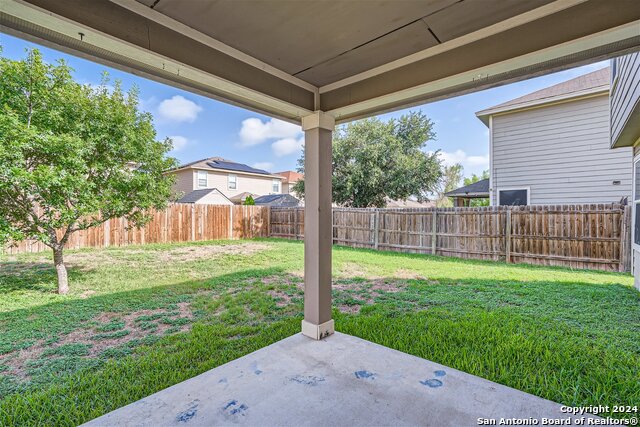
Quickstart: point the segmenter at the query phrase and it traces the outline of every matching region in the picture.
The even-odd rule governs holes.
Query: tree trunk
[[[58,294],[64,295],[68,293],[69,290],[67,270],[63,258],[63,250],[62,246],[57,248],[53,249],[54,257],[54,264],[56,269],[58,282]]]

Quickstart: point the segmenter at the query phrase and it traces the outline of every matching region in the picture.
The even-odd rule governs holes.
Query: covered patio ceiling
[[[0,25],[2,30],[122,69],[276,117],[299,123],[301,118],[319,109],[330,114],[338,123],[477,90],[622,54],[640,48],[640,8],[636,0],[339,0],[324,1],[234,0],[191,1],[177,0],[4,0],[0,1]]]

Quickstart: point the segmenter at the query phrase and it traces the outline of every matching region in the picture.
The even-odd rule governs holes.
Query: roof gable
[[[480,111],[476,112],[477,116],[486,123],[489,115],[499,112],[504,112],[514,110],[525,107],[542,104],[553,101],[559,98],[569,98],[573,95],[578,96],[585,94],[585,92],[593,92],[598,90],[607,91],[610,83],[610,68],[606,67],[577,77],[530,93]]]

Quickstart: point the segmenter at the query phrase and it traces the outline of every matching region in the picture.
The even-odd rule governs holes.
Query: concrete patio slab
[[[542,418],[567,420],[569,415],[562,413],[559,404],[453,369],[345,334],[337,333],[318,342],[299,334],[288,338],[178,384],[89,422],[87,426],[192,426],[249,425],[274,426],[330,426],[337,425],[360,426],[477,426],[479,418],[496,420],[498,426],[501,418],[537,419],[542,426]]]

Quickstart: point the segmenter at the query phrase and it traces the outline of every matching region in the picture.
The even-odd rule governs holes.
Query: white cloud
[[[273,169],[274,165],[273,163],[269,162],[257,162],[252,165],[252,167],[265,170],[270,171]]]
[[[302,132],[300,126],[277,119],[270,119],[265,122],[258,118],[248,118],[243,121],[239,134],[242,146],[252,146],[260,144],[271,139],[295,139],[299,138]]]
[[[489,168],[489,154],[479,156],[475,155],[470,156],[464,151],[459,149],[453,152],[440,151],[439,155],[444,164],[448,166],[458,163],[462,164],[465,169],[469,169],[475,171],[479,169],[483,170]]]
[[[185,98],[180,95],[176,95],[168,99],[163,100],[158,107],[158,112],[161,118],[169,121],[178,122],[187,122],[191,123],[195,121],[198,115],[202,110],[202,108],[194,102]]]
[[[188,143],[189,141],[186,137],[177,135],[178,136],[172,136],[168,137],[172,140],[173,146],[172,152],[173,151],[179,151],[183,149]]]
[[[295,153],[299,153],[304,145],[304,138],[303,137],[299,138],[285,138],[275,141],[272,145],[272,149],[275,155],[279,157],[289,155]]]

